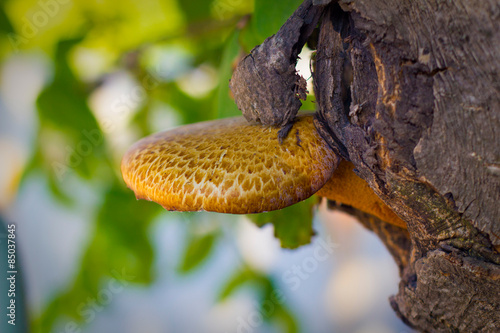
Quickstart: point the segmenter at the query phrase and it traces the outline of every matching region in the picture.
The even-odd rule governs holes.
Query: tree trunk
[[[407,223],[408,231],[388,225],[366,214],[344,207],[359,217],[363,224],[375,232],[387,246],[400,268],[401,278],[398,294],[391,298],[392,307],[407,324],[422,331],[437,332],[500,332],[500,206],[497,202],[500,198],[500,5],[496,1],[459,0],[420,0],[408,1],[386,0],[306,0],[276,34],[254,49],[238,66],[231,82],[237,105],[249,120],[260,120],[263,124],[283,126],[279,134],[285,136],[299,107],[298,99],[303,95],[301,80],[297,79],[294,68],[298,52],[319,20],[317,40],[310,40],[317,50],[314,62],[313,78],[318,110],[315,119],[316,128],[337,154],[352,162],[358,175]]]
[[[318,126],[324,137],[341,152],[346,150],[358,173],[385,202],[408,223],[408,233],[387,228],[361,217],[365,225],[376,232],[387,245],[399,265],[402,277],[398,294],[391,298],[392,307],[407,324],[421,331],[438,332],[495,332],[500,330],[500,148],[500,5],[498,1],[444,0],[397,1],[393,0],[343,0],[328,6],[320,25],[314,76],[319,113]],[[352,72],[352,81],[346,86],[345,74]],[[346,91],[350,96],[345,103],[339,102]]]

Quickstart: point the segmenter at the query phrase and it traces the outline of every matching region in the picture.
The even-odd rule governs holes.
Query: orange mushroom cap
[[[188,125],[169,131],[161,132],[142,139],[133,145],[124,156],[121,165],[122,174],[127,186],[135,192],[137,198],[155,201],[168,210],[185,211],[211,211],[238,214],[256,213],[280,209],[308,198],[320,189],[331,177],[340,160],[318,133],[314,127],[312,114],[297,116],[292,129],[281,145],[277,140],[279,128],[248,124],[243,117],[231,118]]]

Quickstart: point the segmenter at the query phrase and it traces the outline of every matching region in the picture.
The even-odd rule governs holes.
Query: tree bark
[[[289,125],[288,107],[282,108],[276,101],[292,101],[296,106],[301,95],[301,82],[289,67],[319,18],[319,31],[317,35],[313,77],[318,110],[315,120],[317,130],[337,154],[352,162],[358,175],[367,181],[374,192],[406,222],[408,231],[394,227],[365,214],[349,209],[385,243],[400,268],[401,280],[398,294],[390,298],[392,307],[407,324],[423,332],[496,332],[500,329],[500,155],[500,2],[492,0],[420,0],[408,1],[386,0],[306,0],[276,34],[270,37],[239,65],[231,83],[239,107],[267,125]],[[247,84],[255,81],[259,87],[248,89]],[[273,84],[285,80],[285,85]]]
[[[391,306],[408,325],[425,332],[492,332],[500,330],[500,204],[500,45],[500,4],[496,1],[451,1],[429,0],[406,1],[386,0],[345,0],[330,4],[321,21],[314,75],[316,96],[318,103],[318,130],[337,151],[345,151],[359,174],[382,199],[407,222],[410,245],[399,232],[393,232],[394,237],[374,224],[363,223],[378,234],[392,252],[401,270],[399,293],[391,298]],[[340,98],[344,89],[351,91],[348,103],[341,103]],[[352,71],[352,83],[345,87],[345,71]]]

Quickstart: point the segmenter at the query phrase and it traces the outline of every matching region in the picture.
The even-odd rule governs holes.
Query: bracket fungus
[[[390,223],[404,227],[404,222],[395,215],[352,170],[352,166],[341,160],[318,133],[314,125],[312,113],[298,116],[289,135],[280,144],[277,139],[278,128],[247,123],[243,117],[230,118],[182,126],[176,129],[151,135],[135,143],[123,157],[121,168],[125,182],[135,193],[137,198],[155,201],[168,210],[183,211],[210,211],[237,214],[256,213],[281,209],[308,198],[318,191],[321,196],[346,203],[356,208],[372,214]]]
[[[319,112],[314,116],[310,114],[296,116],[301,104],[299,100],[304,97],[303,80],[294,70],[298,54],[322,17],[330,15],[331,7],[326,6],[330,1],[305,0],[279,30],[260,45],[256,47],[240,63],[234,72],[230,84],[236,102],[244,117],[224,119],[183,126],[173,130],[155,134],[141,140],[131,147],[122,160],[121,169],[125,182],[135,193],[137,198],[155,201],[168,210],[187,211],[209,211],[238,214],[256,213],[281,209],[306,199],[316,193],[373,215],[391,224],[406,228],[406,224],[373,192],[366,182],[354,173],[352,164],[341,160],[349,158],[348,153],[335,141],[336,133],[332,134],[325,129],[325,108],[330,97],[341,98],[315,88],[319,103]],[[322,43],[331,44],[327,38],[321,38]]]
[[[281,144],[277,141],[277,128],[248,124],[243,117],[231,118],[188,125],[169,131],[158,133],[141,140],[131,147],[124,157],[121,166],[124,179],[128,186],[135,191],[137,197],[157,202],[168,210],[197,211],[202,210],[238,214],[255,213],[280,209],[308,198],[322,187],[331,176],[339,160],[315,130],[312,115],[298,117],[295,126],[295,134],[287,137]]]
[[[498,183],[486,162],[494,163],[497,138],[480,124],[496,124],[494,76],[490,75],[498,66],[498,48],[490,47],[498,36],[489,28],[496,12],[490,6],[456,0],[461,6],[445,6],[429,11],[433,1],[420,0],[417,5],[385,6],[381,16],[380,6],[385,1],[350,1],[304,0],[278,32],[253,49],[238,65],[229,84],[236,104],[249,124],[241,117],[185,126],[171,131],[155,134],[136,143],[122,160],[122,176],[138,198],[156,201],[169,210],[194,211],[203,210],[237,214],[262,212],[284,208],[315,194],[343,204],[340,208],[356,216],[383,241],[399,266],[401,279],[398,295],[391,297],[391,306],[405,323],[423,331],[498,331],[498,291],[498,283],[499,245],[497,203]],[[316,51],[311,68],[317,114],[296,116],[305,95],[304,80],[296,71],[297,56],[306,42]],[[416,15],[425,19],[416,22],[410,18]],[[474,133],[474,141],[462,133]],[[457,67],[457,51],[462,65]],[[401,219],[386,203],[406,220]]]

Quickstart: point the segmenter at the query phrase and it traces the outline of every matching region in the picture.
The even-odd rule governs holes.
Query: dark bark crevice
[[[400,168],[407,169],[413,179],[428,184],[441,196],[452,195],[457,210],[478,229],[484,232],[495,246],[500,247],[500,207],[497,203],[500,191],[500,178],[495,171],[500,164],[500,130],[500,105],[498,80],[500,47],[499,19],[500,5],[494,2],[468,1],[443,2],[428,0],[421,0],[402,5],[397,1],[340,1],[341,7],[350,13],[354,28],[365,36],[365,45],[369,47],[375,62],[380,83],[377,106],[371,109],[380,116],[375,128],[386,145],[384,149],[377,149],[379,160],[385,162],[394,173],[401,174]],[[392,106],[388,97],[399,97]]]
[[[236,104],[248,121],[270,126],[278,126],[284,129],[279,135],[280,140],[286,136],[301,105],[300,99],[306,99],[306,80],[297,73],[295,68],[298,55],[316,26],[323,12],[324,6],[314,6],[311,0],[306,0],[285,23],[276,34],[268,38],[260,45],[254,48],[238,65],[230,81],[230,87],[234,95]]]
[[[471,5],[458,6],[451,12],[445,7],[430,13],[421,13],[423,7],[436,5],[432,0],[403,5],[390,1],[392,6],[376,1],[352,1],[340,4],[350,17],[349,51],[353,69],[352,96],[348,122],[343,122],[344,115],[327,98],[335,93],[335,76],[314,75],[319,111],[328,122],[328,130],[341,140],[359,174],[382,199],[407,222],[412,247],[410,260],[404,267],[398,295],[391,298],[392,307],[407,324],[422,331],[439,332],[494,331],[500,329],[500,284],[498,276],[500,260],[495,232],[500,229],[497,211],[499,206],[490,200],[500,197],[499,179],[488,173],[480,163],[469,164],[472,157],[481,163],[481,158],[470,155],[479,150],[485,155],[499,156],[497,135],[480,130],[478,124],[499,129],[498,116],[486,111],[493,106],[498,110],[498,98],[491,100],[495,84],[492,80],[485,91],[478,91],[473,82],[487,76],[474,62],[481,58],[486,61],[494,54],[500,55],[500,47],[478,52],[476,43],[461,44],[452,39],[457,37],[455,20],[474,21],[468,17]],[[473,95],[477,101],[486,100],[491,104],[478,107],[473,114],[464,110],[464,99],[470,101]],[[450,60],[454,52],[475,54],[468,64]],[[338,34],[323,21],[323,40],[335,41]],[[334,68],[334,63],[316,62],[316,72],[322,74]],[[488,66],[480,65],[484,71],[489,72],[500,65],[490,59]],[[459,199],[468,188],[467,197],[474,198],[465,205]],[[487,6],[473,10],[491,16]],[[322,50],[336,56],[336,50],[324,46]],[[470,31],[461,31],[466,35],[479,32],[476,26]],[[382,234],[372,226],[372,230],[388,245]],[[417,21],[410,15],[423,16],[425,20]],[[438,23],[445,17],[448,25]],[[478,206],[485,210],[476,211]]]
[[[375,232],[386,245],[400,268],[402,278],[398,294],[391,298],[392,306],[405,323],[424,332],[491,332],[500,329],[500,171],[500,79],[500,5],[493,2],[459,0],[452,2],[433,0],[420,0],[402,3],[396,0],[343,0],[337,1],[306,0],[279,32],[253,51],[236,70],[233,79],[240,77],[242,84],[231,83],[236,102],[241,98],[259,114],[246,117],[266,124],[285,126],[292,120],[299,106],[295,68],[297,40],[303,45],[319,19],[319,31],[313,76],[318,111],[315,117],[316,128],[337,154],[352,162],[358,175],[367,181],[373,191],[407,223],[408,231],[397,230],[373,218],[351,209],[364,225]],[[284,50],[284,65],[280,72],[269,66],[270,56]],[[291,40],[283,48],[275,42],[277,35]]]

